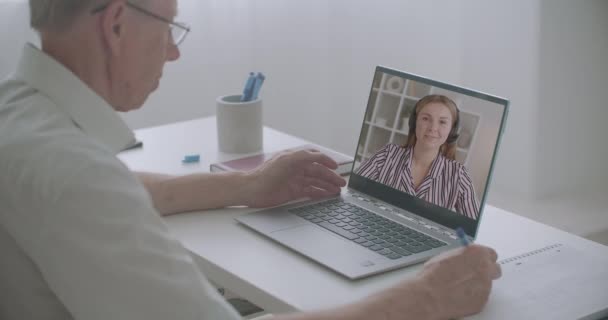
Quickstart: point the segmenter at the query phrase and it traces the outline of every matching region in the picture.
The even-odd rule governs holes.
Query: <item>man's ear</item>
[[[126,24],[126,12],[127,8],[124,0],[113,0],[108,5],[106,9],[102,12],[101,23],[101,28],[104,42],[110,53],[114,56],[120,55],[121,46],[124,41]]]

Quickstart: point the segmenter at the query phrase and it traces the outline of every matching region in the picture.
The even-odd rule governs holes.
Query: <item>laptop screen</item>
[[[483,209],[500,138],[506,120],[508,100],[384,67],[377,67],[375,73],[359,140],[349,187],[375,197],[445,226],[453,228],[462,227],[468,235],[475,237]]]

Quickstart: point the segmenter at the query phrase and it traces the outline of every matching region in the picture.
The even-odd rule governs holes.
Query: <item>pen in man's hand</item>
[[[461,243],[464,247],[467,247],[469,244],[469,242],[464,231],[461,227],[458,227],[456,230],[457,235]]]

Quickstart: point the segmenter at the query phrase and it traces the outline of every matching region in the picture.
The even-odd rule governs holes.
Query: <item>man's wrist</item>
[[[417,299],[416,304],[420,308],[420,313],[424,315],[423,319],[433,320],[437,319],[441,319],[443,314],[442,305],[438,300],[437,294],[422,276],[418,276],[416,279],[411,282],[412,295]]]
[[[246,172],[240,172],[236,173],[235,177],[237,185],[237,189],[238,205],[252,206],[255,201],[257,196],[258,196],[259,186],[256,186],[257,182],[259,178],[259,174],[257,170]]]
[[[370,297],[369,304],[374,311],[375,319],[391,320],[396,319],[436,320],[440,318],[441,312],[438,308],[435,298],[430,289],[420,278],[402,283],[396,286],[386,290],[374,296]]]

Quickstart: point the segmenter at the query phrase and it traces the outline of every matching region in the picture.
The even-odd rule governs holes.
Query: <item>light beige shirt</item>
[[[14,75],[0,85],[0,319],[130,319],[236,319],[240,318],[216,292],[199,270],[185,249],[169,233],[142,184],[114,155],[134,141],[134,136],[110,106],[67,69],[53,59],[31,45],[27,45]]]

